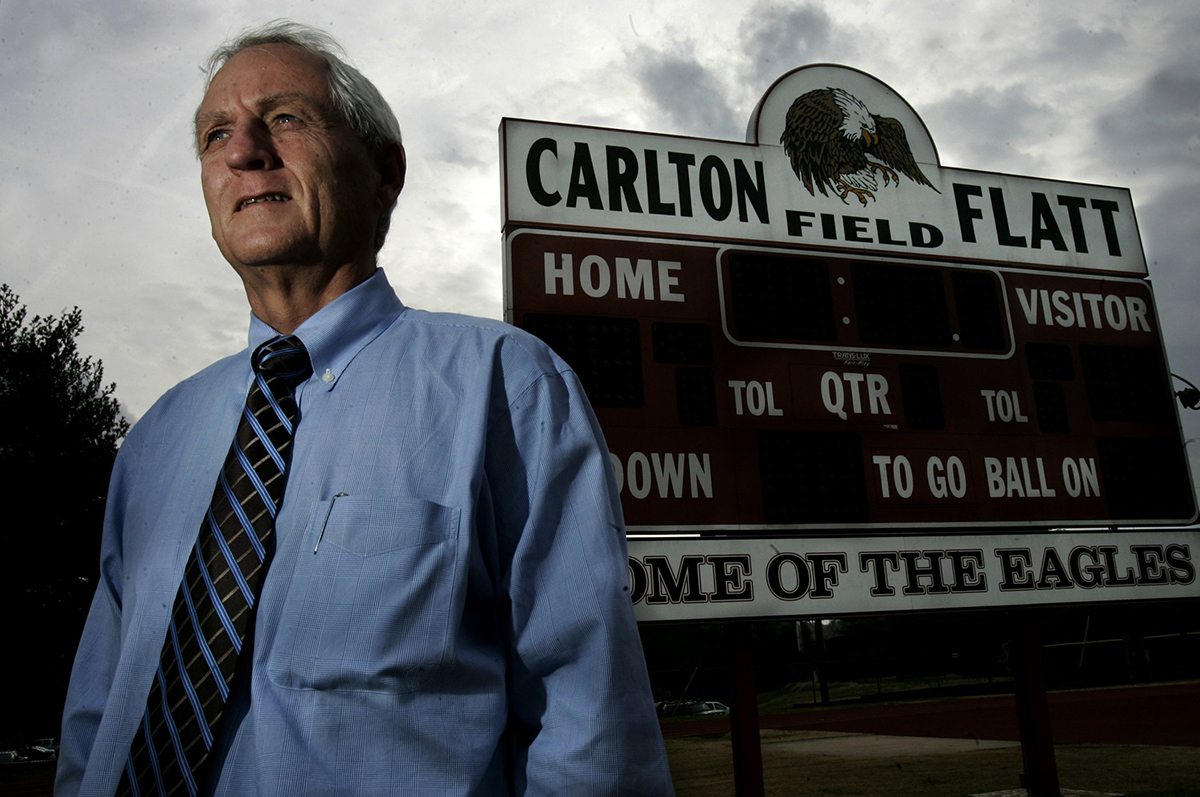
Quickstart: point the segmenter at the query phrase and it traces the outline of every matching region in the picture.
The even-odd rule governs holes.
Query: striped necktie
[[[144,716],[135,735],[116,795],[196,795],[203,783],[205,766],[228,695],[238,658],[252,620],[273,545],[274,519],[282,503],[292,438],[299,414],[292,392],[312,371],[308,354],[298,337],[278,336],[259,347],[251,357],[255,375],[234,440],[227,455],[176,595],[158,667],[151,686]]]

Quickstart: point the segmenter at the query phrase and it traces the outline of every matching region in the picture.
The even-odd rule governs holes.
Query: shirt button
[[[336,378],[331,369],[327,368],[322,377],[323,381],[327,383],[332,383]]]

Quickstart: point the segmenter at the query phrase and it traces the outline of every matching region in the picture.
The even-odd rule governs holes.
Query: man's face
[[[240,273],[249,266],[291,265],[318,266],[330,271],[374,262],[374,230],[381,209],[378,197],[380,177],[369,152],[332,104],[327,87],[327,68],[318,57],[289,45],[269,44],[249,48],[232,57],[217,73],[196,115],[203,188],[214,239],[224,256]]]

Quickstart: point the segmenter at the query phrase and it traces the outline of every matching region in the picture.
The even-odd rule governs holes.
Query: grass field
[[[860,758],[800,754],[788,749],[790,741],[827,737],[832,734],[813,732],[764,731],[762,737],[763,766],[766,795],[786,797],[965,797],[972,794],[1018,788],[1022,762],[1019,747],[930,755],[899,755],[882,758]],[[1055,747],[1061,787],[1114,793],[1135,797],[1197,797],[1200,793],[1200,750],[1193,747],[1125,745],[1064,745]],[[734,794],[731,745],[729,737],[668,739],[666,744],[678,797],[727,797]]]

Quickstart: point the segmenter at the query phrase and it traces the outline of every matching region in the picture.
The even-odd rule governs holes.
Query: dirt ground
[[[1023,767],[1013,697],[985,697],[924,702],[821,708],[761,716],[763,771],[767,794],[806,797],[942,797],[955,797],[1018,788]],[[1061,787],[1137,797],[1200,797],[1200,683],[1186,683],[1053,693],[1048,697]],[[734,794],[733,765],[727,718],[663,724],[677,794],[681,797],[704,797]]]
[[[797,740],[818,740],[825,736],[821,732],[767,731],[763,735],[763,769],[765,793],[771,797],[963,797],[1019,787],[1022,764],[1019,746],[989,747],[983,743],[977,749],[925,754],[895,750],[877,757],[802,752]],[[1129,745],[1061,745],[1055,749],[1062,788],[1138,797],[1195,797],[1200,794],[1200,751],[1193,747]],[[735,793],[729,737],[714,738],[679,738],[666,740],[677,797],[728,797]],[[843,737],[849,750],[858,736]]]

